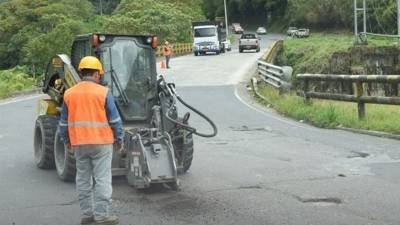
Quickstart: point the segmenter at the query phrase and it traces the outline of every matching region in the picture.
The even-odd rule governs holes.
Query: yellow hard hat
[[[104,74],[104,71],[101,63],[98,58],[91,56],[87,56],[83,58],[82,58],[79,64],[78,70],[81,71],[84,69],[91,69],[98,70],[101,76],[102,75]]]

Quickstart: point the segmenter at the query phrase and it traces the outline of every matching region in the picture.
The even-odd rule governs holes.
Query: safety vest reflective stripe
[[[68,123],[68,127],[109,127],[109,123],[107,122],[95,122],[85,121],[81,121],[79,122],[70,122]]]
[[[68,125],[68,123],[65,123],[60,121],[59,124],[59,126],[67,127]]]
[[[111,120],[110,119],[109,123],[116,123],[122,120],[121,119],[119,116],[117,119]]]

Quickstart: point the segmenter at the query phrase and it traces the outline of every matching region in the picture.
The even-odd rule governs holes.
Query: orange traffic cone
[[[166,69],[166,64],[164,60],[162,60],[161,63],[161,69]]]

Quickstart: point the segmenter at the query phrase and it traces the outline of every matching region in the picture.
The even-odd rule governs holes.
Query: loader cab
[[[117,106],[124,121],[129,122],[137,122],[150,120],[151,110],[157,98],[157,79],[155,51],[157,47],[157,39],[153,36],[137,36],[121,35],[99,34],[79,35],[73,43],[71,57],[71,63],[77,71],[80,60],[84,57],[89,55],[94,56],[99,58],[103,65],[105,74],[103,83],[110,88],[115,99]]]

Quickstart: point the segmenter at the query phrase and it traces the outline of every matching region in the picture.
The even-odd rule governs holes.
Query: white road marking
[[[262,114],[271,118],[287,124],[293,126],[303,129],[314,130],[315,132],[315,128],[307,127],[297,123],[293,121],[283,119],[276,115],[271,114],[264,111],[253,106],[241,98],[239,94],[238,93],[238,87],[235,87],[234,93],[236,98],[245,105],[250,108]]]
[[[45,96],[46,95],[40,94],[36,95],[34,95],[25,97],[21,97],[7,100],[3,101],[0,102],[0,106],[2,106],[6,105],[20,102],[34,99]]]

